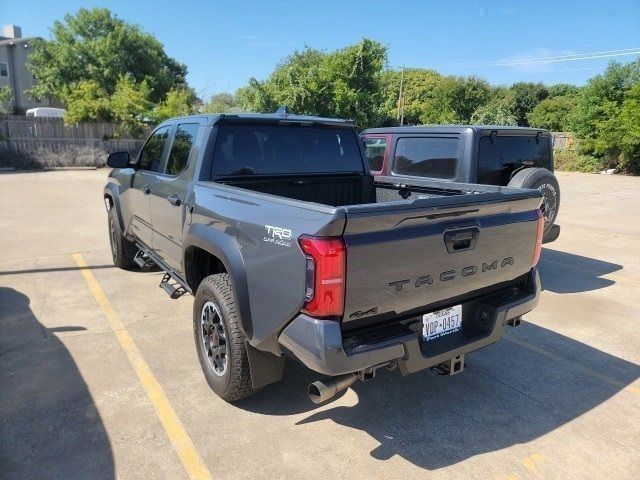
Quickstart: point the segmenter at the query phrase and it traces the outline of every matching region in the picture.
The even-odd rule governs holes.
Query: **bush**
[[[85,146],[70,146],[62,150],[55,153],[45,149],[39,149],[34,152],[29,152],[15,151],[0,149],[0,167],[13,167],[17,169],[39,169],[57,167],[97,167],[105,164],[107,153],[104,149]]]
[[[569,171],[575,171],[589,173],[596,173],[601,171],[607,167],[606,162],[593,156],[580,153],[573,150],[554,150],[554,165],[556,170]]]
[[[54,168],[95,167],[101,167],[105,165],[108,153],[115,151],[123,150],[122,146],[117,143],[115,145],[110,142],[105,142],[102,146],[98,147],[83,145],[69,145],[56,151],[40,148],[30,152],[24,151],[15,151],[0,147],[0,167],[13,167],[19,170],[24,170]],[[132,145],[128,150],[131,155],[137,155],[138,147]]]

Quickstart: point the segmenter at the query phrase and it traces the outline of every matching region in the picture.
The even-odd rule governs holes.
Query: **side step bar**
[[[146,271],[156,265],[165,272],[159,285],[172,299],[176,299],[187,293],[192,293],[190,288],[187,283],[180,275],[180,274],[172,269],[150,250],[140,243],[136,243],[138,251],[134,258],[134,262],[143,270]]]
[[[156,263],[147,256],[145,254],[142,250],[138,250],[133,260],[143,271],[147,271],[156,266]]]
[[[168,273],[165,273],[159,285],[170,297],[172,299],[176,299],[188,292],[182,284],[181,284]],[[169,283],[173,279],[175,283]]]

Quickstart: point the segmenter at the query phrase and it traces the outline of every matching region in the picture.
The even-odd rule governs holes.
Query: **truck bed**
[[[217,183],[286,198],[336,207],[401,202],[429,198],[450,197],[470,194],[491,193],[492,199],[503,198],[527,198],[532,196],[531,192],[503,187],[461,183],[424,179],[410,179],[382,176],[370,176],[358,174],[332,174],[334,175],[284,176],[242,176],[218,179]],[[480,201],[477,197],[471,201]],[[484,196],[485,202],[490,197]]]
[[[349,328],[427,312],[436,306],[443,307],[443,301],[514,281],[531,270],[536,237],[537,213],[541,200],[539,191],[433,180],[403,179],[396,177],[345,175],[329,175],[316,177],[290,178],[244,178],[221,182],[241,189],[258,205],[263,201],[283,201],[286,196],[288,208],[300,206],[332,215],[343,227],[339,230],[347,249],[347,277],[343,328]]]

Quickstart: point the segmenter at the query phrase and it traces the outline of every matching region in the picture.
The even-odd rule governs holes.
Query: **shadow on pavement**
[[[295,424],[302,428],[306,424],[328,420],[344,426],[366,432],[381,444],[368,454],[377,459],[385,460],[398,455],[420,467],[432,470],[456,464],[476,455],[499,450],[536,439],[575,419],[609,399],[640,377],[639,366],[533,324],[525,323],[517,329],[508,331],[499,343],[468,356],[466,371],[452,377],[438,376],[430,372],[421,372],[405,377],[396,372],[383,371],[373,380],[366,383],[357,382],[353,387],[359,399],[355,406],[338,406],[313,413]],[[306,385],[319,376],[297,365],[288,365],[285,379],[262,393],[239,404],[239,408],[268,415],[299,415],[316,409],[306,397]],[[608,419],[608,424],[623,431],[625,423],[634,415],[631,407],[617,406],[616,415]],[[637,394],[635,390],[624,395]]]
[[[0,271],[0,276],[7,275],[31,274],[36,273],[46,273],[66,271],[70,271],[81,270],[80,267],[75,266],[73,267],[63,267],[43,268],[39,268],[19,270],[14,270]],[[112,264],[108,264],[106,265],[98,265],[88,266],[87,268],[92,270],[97,269],[108,269],[117,268]]]
[[[37,320],[29,306],[29,298],[16,290],[2,287],[0,293],[0,419],[0,479],[88,479],[107,480],[115,478],[113,454],[105,428],[89,391],[71,355],[53,332],[84,330],[84,327],[68,326],[48,330]]]
[[[543,289],[557,293],[573,293],[591,291],[614,285],[614,280],[605,279],[600,277],[623,269],[621,265],[560,251],[543,248],[539,270]]]

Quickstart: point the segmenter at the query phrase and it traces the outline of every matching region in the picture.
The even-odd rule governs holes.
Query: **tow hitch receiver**
[[[459,373],[463,371],[464,367],[464,354],[462,354],[432,367],[432,371],[440,375],[447,375],[451,376]]]
[[[521,316],[518,316],[505,322],[505,325],[513,327],[519,326],[521,323]]]

